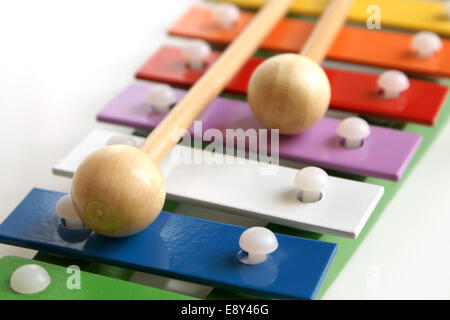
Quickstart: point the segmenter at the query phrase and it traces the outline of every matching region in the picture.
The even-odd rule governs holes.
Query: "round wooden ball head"
[[[135,234],[144,229],[154,221],[161,211],[165,200],[165,185],[163,176],[157,164],[153,162],[147,154],[135,147],[124,145],[111,145],[100,149],[94,152],[83,161],[74,175],[72,187],[72,198],[76,212],[84,224],[99,234],[112,237],[123,237]]]
[[[279,129],[281,134],[296,134],[306,130],[311,127],[323,117],[329,106],[331,93],[329,81],[323,69],[314,61],[304,56],[296,54],[282,54],[268,59],[261,64],[254,72],[249,82],[248,99],[255,118],[268,129]]]

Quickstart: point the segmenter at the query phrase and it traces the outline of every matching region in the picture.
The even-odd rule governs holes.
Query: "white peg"
[[[301,192],[301,201],[304,203],[313,203],[319,201],[322,197],[324,192],[328,186],[328,175],[323,169],[316,167],[306,167],[298,171],[296,175],[294,180],[294,184]]]
[[[400,71],[396,70],[387,70],[380,75],[378,79],[378,86],[382,89],[382,93],[383,97],[388,98],[396,98],[404,91],[408,89],[410,85],[409,80],[406,74]]]
[[[214,18],[219,24],[222,28],[232,28],[236,23],[239,18],[240,14],[240,12],[239,8],[235,5],[231,3],[224,3],[216,6],[214,12]]]
[[[74,230],[84,229],[85,227],[82,221],[79,217],[74,208],[71,196],[72,195],[68,194],[59,199],[56,205],[56,213],[63,221],[64,226],[69,229]]]
[[[18,293],[25,294],[34,294],[42,291],[47,288],[51,280],[50,276],[46,270],[42,267],[36,264],[28,264],[20,267],[14,271],[10,279],[10,285],[11,289]]]
[[[444,12],[449,20],[450,18],[450,0],[449,0],[445,2],[443,6],[444,10]]]
[[[202,40],[192,40],[185,45],[183,49],[183,54],[187,60],[188,64],[191,69],[198,70],[203,69],[205,65],[205,61],[211,53],[211,49],[208,43]]]
[[[413,36],[412,43],[412,47],[415,52],[419,58],[427,58],[432,56],[442,48],[442,41],[436,33],[428,31],[422,31],[417,33]]]
[[[340,123],[338,127],[337,132],[344,140],[345,147],[352,149],[360,148],[363,144],[363,140],[370,135],[370,127],[368,123],[364,119],[357,117],[350,117],[345,119]]]
[[[170,85],[164,84],[156,84],[152,85],[148,92],[147,97],[147,103],[152,106],[155,111],[159,113],[165,113],[169,111],[171,106],[176,102],[177,98],[174,89]]]
[[[253,227],[244,231],[241,235],[239,241],[239,247],[249,255],[240,261],[247,264],[258,264],[263,262],[267,260],[267,255],[275,251],[278,247],[278,242],[276,237],[273,232],[266,228],[262,227]]]
[[[137,147],[137,144],[135,140],[131,136],[123,134],[117,134],[110,137],[106,143],[106,145],[122,145],[120,144],[127,145]]]

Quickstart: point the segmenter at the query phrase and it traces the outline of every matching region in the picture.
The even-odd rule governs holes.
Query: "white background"
[[[180,43],[166,35],[167,28],[193,4],[202,2],[193,0],[95,1],[41,1],[0,0],[0,135],[1,139],[0,170],[0,222],[4,219],[34,186],[69,192],[70,180],[51,175],[51,167],[78,141],[94,128],[116,128],[121,131],[132,132],[127,129],[96,123],[95,116],[100,109],[133,79],[134,73],[161,44]],[[448,202],[450,187],[450,126],[447,126],[383,213],[381,218],[325,295],[326,299],[450,298],[450,219]],[[34,251],[1,245],[0,256],[8,255],[33,256]]]

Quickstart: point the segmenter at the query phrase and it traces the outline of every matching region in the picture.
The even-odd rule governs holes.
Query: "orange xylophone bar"
[[[450,77],[450,40],[442,38],[442,48],[435,56],[425,59],[417,57],[411,48],[412,34],[380,30],[371,30],[361,27],[344,26],[341,30],[328,53],[327,58],[342,61],[402,70],[408,73],[435,76]],[[173,35],[202,39],[212,43],[225,45],[230,43],[252,19],[254,13],[242,11],[240,16],[234,27],[226,29],[221,28],[215,21],[211,9],[196,6],[192,8],[170,28],[169,33]],[[314,23],[292,18],[285,18],[277,26],[261,46],[265,50],[297,53],[302,47],[314,27]]]

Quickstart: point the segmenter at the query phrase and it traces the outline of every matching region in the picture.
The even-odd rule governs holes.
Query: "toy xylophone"
[[[116,95],[97,115],[97,120],[137,129],[134,135],[125,135],[109,130],[93,130],[53,166],[53,174],[74,178],[72,194],[34,188],[0,226],[0,242],[40,250],[34,261],[8,256],[0,260],[0,277],[12,285],[0,288],[0,296],[9,299],[136,299],[243,298],[247,297],[313,299],[321,296],[340,272],[448,118],[448,82],[436,78],[450,76],[450,41],[433,33],[412,34],[393,30],[372,30],[356,25],[340,27],[350,7],[349,20],[365,22],[367,1],[332,1],[316,24],[292,15],[278,21],[290,7],[296,13],[317,15],[325,6],[325,1],[271,1],[257,14],[226,4],[192,8],[170,27],[169,34],[198,40],[188,40],[185,47],[163,46],[136,72],[137,79]],[[386,13],[386,25],[399,28],[431,30],[445,37],[450,23],[443,19],[432,21],[431,16],[437,12],[446,15],[444,4],[404,1],[399,2],[375,1]],[[69,262],[84,280],[82,290],[66,290],[66,267]],[[394,7],[402,5],[424,17],[420,24],[390,13]],[[378,67],[367,69],[346,64],[324,62],[324,70],[295,54],[299,52],[320,64],[324,58]],[[201,294],[180,290],[185,282],[206,286]],[[231,1],[243,7],[258,8],[262,1]],[[135,278],[151,274],[149,287],[134,283]],[[302,69],[309,69],[306,84],[296,83]],[[264,136],[251,134],[265,128],[282,129]],[[195,208],[190,215],[176,213],[184,206]],[[230,146],[227,139],[232,129],[242,134],[232,137]],[[259,46],[263,51],[249,58]],[[224,90],[228,93],[215,97]]]

